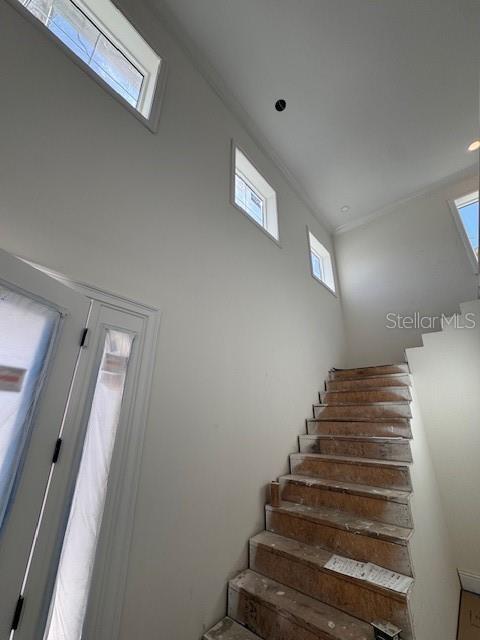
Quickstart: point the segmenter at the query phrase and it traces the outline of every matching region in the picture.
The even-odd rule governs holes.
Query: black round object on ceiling
[[[285,110],[286,108],[286,103],[285,99],[278,99],[275,104],[275,109],[279,112],[281,112]]]

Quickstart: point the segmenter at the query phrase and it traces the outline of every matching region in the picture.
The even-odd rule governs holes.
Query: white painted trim
[[[480,595],[480,576],[459,569],[458,572],[460,579],[461,584],[463,589],[470,592]]]
[[[147,421],[156,351],[156,347],[161,315],[158,309],[68,278],[54,271],[24,259],[26,262],[73,289],[93,300],[94,307],[91,316],[95,322],[101,306],[115,309],[140,319],[144,323],[139,345],[136,350],[135,375],[132,383],[124,429],[118,433],[109,478],[107,497],[95,559],[95,564],[84,628],[83,636],[97,640],[109,640],[118,637],[127,578],[128,564],[134,524],[134,514],[139,482],[144,438]],[[84,358],[83,379],[79,380],[75,395],[81,400],[77,419],[84,423],[89,414],[89,408],[85,411],[83,405],[87,406],[91,394],[92,374],[98,361],[98,349]],[[43,626],[47,616],[49,603],[44,600],[42,594],[36,593],[37,605],[31,613],[36,619],[28,619],[28,625],[19,628],[19,640],[31,625],[37,631],[34,640],[43,639]],[[39,568],[35,572],[35,585],[32,584],[32,591],[36,591],[50,568],[44,564],[60,553],[61,543],[60,539],[53,554],[39,560]],[[44,538],[57,537],[57,531],[48,531],[48,522],[43,533]],[[45,594],[51,590],[56,575],[50,573]],[[81,448],[72,455],[79,462]],[[60,519],[66,520],[64,513]],[[63,469],[64,474],[71,471]],[[52,508],[59,508],[56,503]]]
[[[333,233],[336,235],[347,232],[353,229],[366,225],[375,220],[391,213],[398,207],[403,205],[417,198],[428,194],[436,190],[458,181],[465,179],[472,178],[477,175],[477,165],[475,164],[466,169],[435,182],[422,189],[397,200],[366,215],[350,221],[335,228]]]
[[[338,287],[338,283],[336,275],[336,266],[334,258],[331,251],[326,248],[311,231],[307,224],[306,228],[307,234],[308,260],[311,275],[316,282],[320,284],[330,293],[337,298],[339,297],[337,291]],[[311,253],[313,253],[321,259],[322,256],[318,256],[318,252],[311,248],[311,237],[313,237],[329,256],[331,263],[333,282],[334,280],[335,290],[333,289],[321,279],[316,276],[314,272],[311,257]]]
[[[117,101],[149,130],[153,133],[156,133],[158,129],[162,104],[165,91],[167,72],[167,63],[164,57],[151,45],[147,43],[157,54],[160,58],[160,65],[156,81],[154,95],[152,100],[150,114],[148,118],[131,105],[84,62],[40,21],[17,0],[7,0],[8,3],[28,21],[31,25],[42,33],[51,43],[57,47],[75,64]],[[125,16],[136,30],[140,33],[127,16]],[[119,11],[122,10],[115,4]]]
[[[137,354],[139,362],[129,410],[128,425],[123,435],[124,442],[115,443],[116,456],[112,463],[111,476],[116,482],[113,486],[109,483],[108,493],[96,555],[94,573],[85,623],[82,636],[102,640],[108,640],[119,637],[121,617],[128,574],[128,566],[134,523],[135,508],[141,469],[141,460],[149,407],[158,333],[160,322],[160,312],[132,302],[121,301],[119,306],[122,310],[142,316],[144,323],[143,343]],[[104,304],[117,306],[118,302],[115,296],[95,289],[91,293]]]
[[[280,236],[280,228],[278,206],[278,201],[275,190],[262,175],[243,148],[236,143],[233,138],[231,141],[230,166],[230,204],[239,211],[281,249]],[[235,202],[235,185],[236,163],[236,152],[237,148],[259,175],[274,195],[275,200],[274,204],[278,237],[275,237],[267,228],[260,224],[241,207]],[[255,185],[254,191],[259,190],[262,197],[265,201],[267,207],[266,216],[273,214],[268,211],[269,201],[270,198],[266,195]]]
[[[468,237],[458,209],[458,207],[464,206],[474,202],[478,201],[479,193],[477,190],[476,192],[470,193],[462,197],[448,200],[449,207],[468,256],[468,258],[474,273],[479,274],[479,263]]]

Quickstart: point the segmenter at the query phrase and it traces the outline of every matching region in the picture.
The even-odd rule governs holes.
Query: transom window
[[[310,252],[311,271],[313,276],[335,294],[336,289],[333,269],[333,265],[330,253],[322,243],[309,231],[308,233]]]
[[[17,0],[81,61],[133,108],[146,118],[150,117],[161,60],[129,22],[113,4],[110,0]]]
[[[233,203],[277,241],[279,238],[276,193],[241,150],[235,147],[234,152],[234,186]]]
[[[479,249],[479,192],[476,191],[454,200],[451,207],[456,223],[470,259],[475,270],[478,271]]]

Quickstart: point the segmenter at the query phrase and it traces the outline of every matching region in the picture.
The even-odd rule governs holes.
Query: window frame
[[[479,274],[479,262],[467,234],[459,209],[475,202],[479,202],[479,208],[480,206],[479,196],[480,194],[478,190],[476,190],[465,194],[447,201],[462,241],[465,247],[469,261],[473,270],[474,274]]]
[[[235,172],[234,179],[238,177],[242,180],[245,184],[255,195],[262,203],[262,216],[263,224],[261,224],[245,209],[235,201],[235,205],[240,208],[251,218],[259,225],[265,229],[265,225],[267,224],[267,201],[265,197],[259,192],[251,182],[240,169],[236,169]],[[235,198],[236,192],[236,183],[234,196]]]
[[[277,192],[257,168],[243,148],[232,139],[231,144],[230,199],[230,202],[232,206],[243,214],[248,220],[254,224],[271,240],[281,249],[279,222]],[[235,195],[235,180],[237,173],[247,185],[264,204],[263,211],[263,217],[265,221],[265,225],[261,225],[250,213],[236,202]],[[264,193],[241,169],[237,171],[237,161],[236,154],[237,150],[251,166],[252,169],[268,187],[269,194]]]
[[[7,0],[8,4],[24,17],[35,28],[46,36],[49,41],[58,48],[75,64],[81,69],[94,81],[137,119],[142,124],[153,133],[157,132],[159,124],[162,103],[165,90],[167,71],[167,63],[165,57],[151,44],[146,39],[133,21],[113,2],[114,6],[130,24],[132,27],[145,42],[160,58],[160,63],[152,98],[150,113],[148,117],[144,116],[138,109],[134,107],[99,75],[46,26],[37,18],[18,0]],[[146,77],[144,68],[134,56],[128,52],[128,48],[124,45],[118,47],[119,41],[106,27],[92,19],[93,13],[85,15],[114,47],[118,49],[128,60],[144,77],[144,83]],[[84,12],[83,7],[77,7],[80,11]],[[139,105],[143,102],[141,95]]]
[[[337,292],[338,286],[336,275],[336,268],[334,259],[330,250],[322,243],[318,239],[307,225],[306,230],[309,267],[312,278],[323,286],[330,293],[337,298],[339,297]],[[325,273],[325,268],[323,263],[325,256],[320,254],[312,245],[311,238],[312,238],[322,246],[326,253],[327,253],[331,263],[331,269],[334,288],[333,288],[326,282],[320,278],[314,273],[312,259],[312,254],[316,256],[320,261],[322,272]]]

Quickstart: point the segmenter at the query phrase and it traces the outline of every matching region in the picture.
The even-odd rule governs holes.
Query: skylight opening
[[[110,0],[18,0],[32,16],[42,23],[51,34],[74,54],[76,58],[92,72],[95,78],[102,81],[136,111],[148,120],[151,116],[161,64],[161,59],[143,39],[133,26],[113,4]]]

